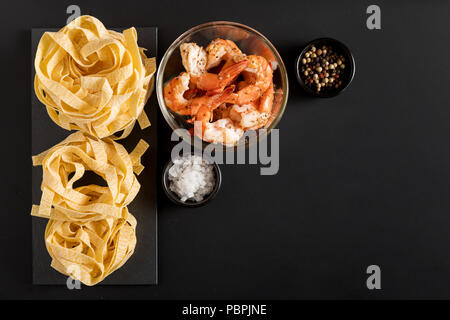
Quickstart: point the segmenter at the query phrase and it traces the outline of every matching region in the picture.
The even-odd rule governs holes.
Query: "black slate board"
[[[146,285],[157,284],[157,209],[156,202],[157,196],[156,192],[157,172],[157,128],[156,123],[158,106],[155,93],[153,93],[147,104],[145,109],[152,123],[151,127],[141,130],[137,124],[129,137],[120,141],[130,153],[140,139],[144,139],[151,145],[142,158],[142,164],[146,167],[138,177],[141,187],[140,191],[129,207],[130,212],[135,216],[138,222],[136,231],[137,235],[137,242],[135,252],[131,258],[119,269],[106,278],[100,285]],[[32,217],[32,240],[33,284],[40,285],[65,285],[68,278],[50,267],[51,259],[46,249],[44,241],[44,232],[48,220],[40,218]],[[37,99],[32,85],[31,106],[32,132],[32,154],[34,155],[46,150],[59,142],[72,133],[57,126],[49,117],[43,104]],[[157,27],[152,27],[136,28],[139,46],[147,48],[147,56],[155,56],[157,52]],[[32,168],[32,198],[33,204],[39,204],[41,195],[40,187],[42,178],[42,166]],[[42,34],[46,31],[57,31],[58,29],[33,28],[31,40],[32,58],[32,84],[35,76],[34,63],[35,52]],[[116,27],[115,31],[122,31]]]

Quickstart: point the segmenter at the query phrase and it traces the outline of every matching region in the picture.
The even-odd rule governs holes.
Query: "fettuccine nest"
[[[37,97],[46,106],[48,114],[56,124],[68,130],[80,130],[100,138],[107,137],[124,130],[118,138],[125,138],[131,131],[137,119],[142,129],[150,124],[143,109],[153,89],[153,75],[156,69],[156,58],[147,58],[143,49],[138,47],[136,31],[133,27],[120,33],[106,29],[98,19],[90,16],[81,16],[57,32],[46,32],[40,40],[35,59],[36,75],[34,85]]]
[[[136,241],[135,229],[136,227],[136,220],[128,211],[126,207],[123,207],[123,217],[119,219],[112,219],[112,218],[82,222],[62,220],[58,220],[57,214],[48,222],[45,233],[45,241],[47,249],[52,259],[51,267],[64,274],[80,281],[86,285],[94,285],[101,281],[107,276],[122,266],[134,252]]]
[[[101,140],[86,133],[78,131],[47,151],[33,157],[33,164],[43,166],[42,196],[40,205],[32,207],[32,215],[50,219],[46,229],[45,238],[47,249],[52,258],[52,266],[58,271],[81,281],[87,285],[94,285],[125,263],[134,251],[136,240],[135,234],[136,220],[128,211],[127,206],[134,198],[139,190],[140,186],[134,173],[138,174],[144,169],[139,159],[149,146],[142,139],[129,155],[122,145],[109,138]],[[92,184],[73,188],[74,183],[80,179],[88,169],[104,179],[108,186],[101,186]]]

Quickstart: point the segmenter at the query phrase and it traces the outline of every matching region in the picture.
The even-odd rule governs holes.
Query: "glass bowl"
[[[193,126],[185,121],[189,118],[188,117],[179,115],[167,107],[164,100],[163,90],[166,83],[181,72],[185,70],[183,66],[179,48],[180,45],[187,42],[194,42],[201,46],[205,47],[213,40],[217,38],[221,38],[234,41],[243,53],[264,56],[272,66],[273,70],[273,80],[275,93],[271,116],[264,127],[257,134],[258,140],[270,134],[271,129],[275,128],[283,114],[287,103],[288,95],[288,80],[286,70],[283,62],[279,54],[275,48],[267,38],[257,31],[245,25],[233,22],[221,21],[209,22],[192,28],[181,35],[173,42],[164,55],[160,63],[157,74],[156,83],[156,90],[158,102],[162,113],[165,119],[171,128],[188,143],[194,144],[194,139],[199,139],[193,136],[187,131]],[[247,139],[241,139],[236,146],[231,146],[235,148],[245,144],[246,148],[249,144]],[[202,141],[200,144],[205,148],[209,143]],[[223,149],[229,148],[224,145]],[[187,129],[180,131],[176,129]]]

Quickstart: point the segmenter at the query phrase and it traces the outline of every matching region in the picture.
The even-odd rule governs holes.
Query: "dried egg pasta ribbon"
[[[142,170],[141,157],[148,147],[147,143],[141,140],[130,154],[118,143],[109,138],[102,140],[78,131],[47,151],[33,157],[33,164],[43,166],[42,198],[40,206],[33,206],[32,215],[49,219],[45,233],[45,243],[52,260],[51,266],[58,271],[80,281],[86,285],[94,285],[122,266],[133,253],[136,243],[135,229],[137,222],[126,207],[134,198],[140,187],[134,173]],[[103,178],[108,183],[106,187],[91,184],[73,189],[73,184],[82,177],[86,170],[91,170]]]
[[[91,220],[97,220],[103,218],[121,218],[122,208],[128,205],[134,198],[139,190],[140,185],[134,173],[140,173],[143,167],[140,163],[141,155],[148,149],[148,144],[141,140],[130,155],[123,146],[109,138],[101,140],[82,132],[78,131],[47,151],[33,157],[33,164],[43,166],[42,196],[40,206],[33,206],[32,215],[49,218],[55,209],[66,218],[59,218],[65,220],[71,219],[76,221]],[[87,170],[94,172],[106,181],[107,187],[92,184],[84,186],[73,188],[73,184],[82,177]]]
[[[123,207],[120,219],[105,218],[98,220],[86,221],[82,222],[69,220],[69,221],[54,219],[49,220],[45,233],[45,243],[48,251],[52,259],[51,266],[58,271],[64,274],[80,281],[86,285],[91,286],[96,284],[123,265],[133,253],[136,245],[136,237],[135,233],[136,221],[126,207]]]
[[[35,63],[36,76],[34,83],[36,95],[45,106],[51,119],[60,126],[68,130],[80,130],[100,138],[109,137],[119,139],[126,137],[131,131],[136,121],[144,128],[151,125],[143,109],[153,89],[153,76],[156,69],[156,58],[147,58],[143,49],[138,47],[136,30],[132,28],[120,33],[106,29],[98,19],[90,16],[81,16],[73,21],[57,32],[46,32],[41,38],[36,52]],[[118,131],[123,131],[120,136],[114,136]]]

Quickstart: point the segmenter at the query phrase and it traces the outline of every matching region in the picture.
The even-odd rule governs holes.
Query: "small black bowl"
[[[345,90],[353,80],[355,72],[355,63],[354,58],[348,47],[341,42],[335,39],[331,38],[320,38],[311,41],[306,45],[297,58],[295,63],[297,80],[305,91],[310,94],[316,97],[324,98],[328,98],[333,97],[339,94]],[[346,68],[343,75],[340,79],[342,81],[342,85],[337,88],[329,89],[322,91],[317,92],[307,85],[306,84],[303,79],[303,75],[301,73],[301,60],[304,56],[307,51],[313,46],[318,48],[324,45],[329,46],[333,48],[338,52],[343,55],[346,60]]]
[[[215,185],[213,189],[210,194],[206,196],[203,200],[197,202],[189,200],[185,201],[186,202],[181,201],[177,194],[170,190],[170,182],[168,177],[168,173],[169,169],[173,166],[172,160],[169,160],[165,166],[163,170],[162,177],[162,183],[163,189],[168,198],[174,203],[181,206],[193,208],[195,207],[199,207],[204,205],[215,197],[219,190],[221,186],[222,180],[222,176],[220,168],[216,163],[211,161],[215,175]]]

